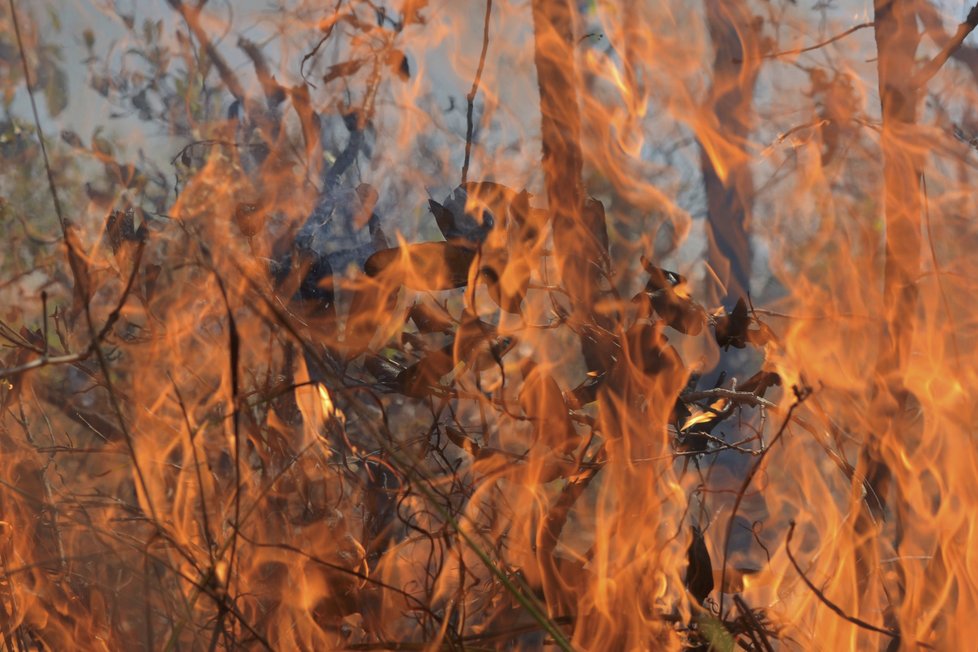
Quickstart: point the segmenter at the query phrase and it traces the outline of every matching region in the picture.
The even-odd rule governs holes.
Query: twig
[[[886,635],[897,640],[903,638],[898,631],[878,627],[856,617],[848,615],[844,610],[830,600],[822,591],[817,588],[805,574],[791,552],[790,543],[795,529],[796,523],[792,520],[789,525],[789,529],[785,543],[785,550],[790,562],[803,581],[822,603],[843,619],[861,628]],[[930,649],[935,649],[932,645],[916,640],[917,645]]]
[[[231,94],[242,104],[242,108],[247,109],[245,105],[246,99],[244,89],[234,72],[217,50],[201,25],[199,19],[200,7],[193,8],[188,6],[181,0],[167,0],[168,4],[174,9],[179,12],[217,69],[220,77]]]
[[[492,4],[492,0],[486,0],[486,8],[484,21],[483,42],[478,66],[472,86],[466,97],[467,101],[467,123],[464,159],[461,175],[461,183],[465,184],[467,180],[474,126],[473,121],[474,101],[478,91],[484,67],[489,41],[489,32]]]
[[[67,234],[68,226],[63,213],[45,143],[44,134],[42,129],[24,48],[16,9],[13,0],[8,0],[23,69],[25,82],[32,110],[43,160],[44,160],[48,183],[54,205],[63,233]],[[72,244],[66,236],[65,240],[69,250],[69,254],[74,255]]]
[[[215,563],[214,557],[215,543],[211,531],[201,470],[201,464],[194,439],[195,431],[191,423],[188,411],[176,381],[167,373],[172,385],[187,429],[189,442],[191,449],[194,467],[199,490],[198,494],[201,512],[201,523],[208,548],[211,566]]]
[[[723,614],[724,588],[726,584],[726,579],[729,544],[732,536],[733,526],[739,507],[752,481],[762,465],[767,454],[781,438],[786,431],[787,426],[791,421],[792,414],[810,394],[811,390],[807,388],[800,388],[795,385],[794,390],[796,399],[789,408],[776,435],[772,438],[768,446],[762,449],[754,464],[747,473],[738,492],[728,520],[722,550],[722,557],[721,574],[719,586],[719,605],[718,612],[721,618]]]
[[[94,339],[93,346],[104,340],[107,336],[112,327],[121,315],[121,311],[130,293],[137,275],[143,253],[145,249],[145,242],[141,241],[138,246],[133,261],[133,266],[126,284],[121,294],[116,306],[109,315],[102,327]]]
[[[231,385],[232,422],[234,445],[233,457],[234,461],[235,484],[234,503],[234,521],[231,546],[228,561],[228,570],[225,586],[225,593],[230,591],[231,582],[234,575],[232,571],[236,560],[237,545],[241,508],[242,475],[241,470],[241,446],[239,396],[240,381],[239,377],[240,340],[234,316],[224,284],[219,274],[214,272],[225,306],[228,320],[229,340],[229,366]]]
[[[91,356],[92,350],[91,344],[85,351],[78,353],[67,354],[59,356],[42,356],[24,364],[9,368],[0,370],[0,379],[8,379],[24,371],[40,368],[45,366],[70,363],[84,360]]]
[[[123,433],[140,489],[143,493],[158,532],[163,530],[155,509],[144,472],[136,454],[134,441],[126,423],[118,397],[115,391],[107,360],[99,344],[98,332],[96,331],[87,295],[91,288],[87,287],[88,275],[86,264],[76,250],[72,230],[63,213],[44,139],[43,131],[37,107],[28,67],[14,0],[8,0],[25,77],[25,84],[27,88],[53,203],[59,220],[68,255],[68,261],[75,281],[76,291],[80,290],[84,299],[83,308],[91,340],[89,353],[95,353],[109,396],[112,407]],[[178,4],[180,0],[169,0]]]
[[[777,411],[777,406],[770,401],[758,395],[751,392],[744,392],[723,388],[716,388],[712,389],[686,393],[679,395],[683,401],[690,402],[712,398],[723,398],[736,403],[744,403],[756,407],[760,406]]]
[[[334,10],[334,14],[331,18],[323,36],[312,49],[304,55],[300,63],[300,75],[304,81],[315,88],[316,87],[307,80],[303,69],[307,61],[315,56],[326,42],[331,36],[335,26],[339,20],[339,11],[343,0],[337,0]]]
[[[745,621],[751,625],[748,634],[758,647],[762,649],[766,652],[774,652],[773,648],[768,640],[764,629],[749,606],[739,594],[733,596],[733,600]],[[757,635],[756,640],[754,635],[756,632]]]
[[[813,45],[801,48],[777,52],[763,55],[762,58],[776,58],[809,52],[829,45],[857,31],[874,26],[875,22],[865,22],[854,26],[826,40]],[[735,59],[735,63],[740,63],[742,62]]]

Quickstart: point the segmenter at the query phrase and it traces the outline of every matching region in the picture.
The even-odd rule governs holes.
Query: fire
[[[3,87],[10,114],[0,122],[1,218],[14,243],[0,270],[0,592],[0,634],[10,649],[365,649],[509,647],[523,649],[969,649],[978,601],[978,449],[973,445],[978,387],[974,187],[978,124],[972,115],[975,9],[960,17],[915,0],[875,3],[874,15],[740,0],[693,2],[344,2],[286,7],[274,14],[225,14],[217,4],[172,0],[142,17],[99,6],[125,36],[80,33],[92,94],[125,109],[132,140],[113,142],[109,128],[76,134],[58,85],[68,64],[23,2],[0,29],[0,48],[19,54]],[[141,134],[165,133],[156,152],[140,146]]]
[[[333,402],[328,390],[325,386],[321,384],[316,386],[322,402],[322,408],[325,419],[337,419],[341,421],[345,420],[343,413],[337,409]]]

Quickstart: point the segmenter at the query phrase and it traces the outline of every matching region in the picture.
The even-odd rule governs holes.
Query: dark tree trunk
[[[748,293],[752,261],[749,237],[753,183],[748,159],[724,157],[713,142],[700,138],[701,167],[707,202],[708,262],[726,287],[720,298],[728,309]],[[759,68],[760,52],[754,19],[745,0],[705,0],[707,23],[715,51],[712,85],[708,102],[720,137],[740,149],[751,132],[753,94]]]

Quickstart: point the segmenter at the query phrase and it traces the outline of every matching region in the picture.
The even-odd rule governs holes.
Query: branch
[[[937,55],[922,67],[912,78],[911,87],[920,88],[927,84],[936,74],[943,65],[962,45],[965,39],[978,25],[978,3],[970,10],[964,22],[959,24],[956,32]]]

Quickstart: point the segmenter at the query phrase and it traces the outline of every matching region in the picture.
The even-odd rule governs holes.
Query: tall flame
[[[36,136],[56,121],[58,62],[31,16],[20,35],[0,22],[0,50],[27,43],[24,68],[50,119],[0,121],[0,154],[17,169],[2,175],[1,217],[17,240],[2,268],[0,377],[0,637],[9,649],[412,649],[557,646],[563,649],[971,649],[978,606],[978,448],[975,444],[978,327],[975,205],[975,50],[966,40],[978,18],[944,15],[923,0],[876,2],[872,18],[825,2],[820,15],[797,3],[533,0],[529,3],[375,2],[299,3],[271,14],[172,0],[145,21],[104,6],[123,35],[108,50],[85,34],[89,80],[99,94],[134,112],[132,126],[163,122],[173,137],[165,156],[110,143],[105,129],[86,139],[68,130],[42,154]],[[37,214],[32,183],[47,167],[71,215]],[[60,225],[65,256],[55,259],[41,229]]]

